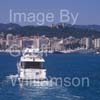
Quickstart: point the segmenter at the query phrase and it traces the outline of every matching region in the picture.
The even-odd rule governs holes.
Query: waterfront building
[[[13,35],[11,34],[7,34],[6,39],[6,46],[8,46],[8,47],[12,45],[13,37]]]
[[[81,45],[83,45],[85,49],[89,49],[93,47],[92,39],[87,37],[86,38],[82,38],[81,41]]]
[[[100,48],[100,38],[96,38],[98,39],[94,39],[94,48]]]

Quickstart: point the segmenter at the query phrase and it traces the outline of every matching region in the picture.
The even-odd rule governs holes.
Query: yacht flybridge
[[[41,54],[38,48],[30,47],[31,48],[26,48],[23,52],[19,62],[17,63],[18,73],[19,80],[21,80],[25,81],[30,80],[41,81],[46,80],[46,70],[43,65],[43,61],[44,63],[45,61],[41,55]]]

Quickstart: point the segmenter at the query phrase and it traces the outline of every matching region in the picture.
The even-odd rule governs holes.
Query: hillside
[[[70,26],[72,25],[67,25],[64,27],[58,26],[60,27],[55,27],[51,28],[53,27],[43,26],[21,26],[17,24],[11,24],[13,23],[7,24],[2,24],[1,22],[0,27],[0,32],[4,32],[6,34],[10,33],[15,34],[23,35],[27,36],[34,35],[41,35],[39,36],[44,35],[50,37],[55,37],[53,36],[60,37],[66,37],[71,36],[79,38],[84,37],[100,37],[100,26],[98,25],[78,25]]]

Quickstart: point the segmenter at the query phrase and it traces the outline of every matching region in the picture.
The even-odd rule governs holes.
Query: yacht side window
[[[22,68],[24,68],[25,64],[26,63],[22,62],[21,63]]]

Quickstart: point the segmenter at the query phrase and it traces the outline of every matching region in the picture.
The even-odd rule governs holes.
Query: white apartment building
[[[94,48],[100,48],[100,38],[98,38],[94,40]]]

